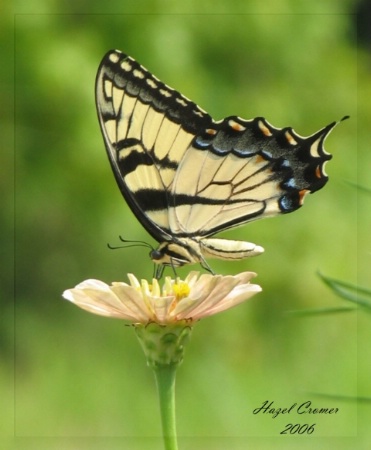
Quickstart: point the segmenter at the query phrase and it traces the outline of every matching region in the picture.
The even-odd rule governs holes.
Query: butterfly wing
[[[328,179],[324,171],[324,163],[332,157],[324,151],[323,141],[337,122],[331,124],[311,136],[305,138],[298,135],[290,128],[278,129],[273,127],[263,118],[246,120],[236,117],[229,117],[219,122],[196,137],[180,163],[172,188],[170,226],[174,234],[189,236],[209,236],[229,228],[257,219],[295,211],[302,205],[305,195],[323,187]]]
[[[147,231],[158,241],[171,240],[173,234],[169,224],[168,212],[169,202],[169,194],[179,162],[195,137],[212,123],[211,117],[192,102],[160,81],[133,59],[117,50],[107,52],[99,67],[96,82],[96,102],[99,120],[110,162],[117,182],[122,193],[135,215]]]
[[[309,137],[301,137],[290,128],[276,129],[263,118],[246,120],[233,116],[217,122],[194,103],[160,81],[132,58],[114,49],[107,53],[100,65],[96,81],[96,101],[99,119],[110,163],[121,191],[132,210],[145,229],[161,244],[154,260],[167,264],[174,264],[175,255],[179,255],[179,265],[201,259],[201,250],[192,247],[202,240],[204,246],[219,257],[241,251],[238,243],[233,248],[220,240],[203,239],[218,232],[257,219],[294,211],[300,207],[306,194],[322,188],[328,179],[324,171],[324,163],[332,157],[324,151],[324,140],[336,123],[331,124]],[[241,250],[244,258],[250,251],[250,246]]]

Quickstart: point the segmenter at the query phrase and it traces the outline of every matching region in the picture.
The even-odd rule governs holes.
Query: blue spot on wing
[[[289,213],[294,211],[300,207],[299,198],[299,197],[296,191],[295,193],[283,195],[278,201],[278,204],[280,209],[282,213]]]

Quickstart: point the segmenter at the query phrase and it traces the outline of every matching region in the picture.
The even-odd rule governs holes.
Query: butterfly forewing
[[[180,160],[190,145],[195,133],[201,131],[212,119],[194,104],[177,92],[162,83],[134,60],[118,51],[112,51],[105,56],[99,68],[96,83],[96,99],[99,119],[109,157],[116,179],[125,198],[142,225],[158,240],[168,238],[172,234],[168,219],[169,192]],[[182,122],[186,118],[186,127]]]

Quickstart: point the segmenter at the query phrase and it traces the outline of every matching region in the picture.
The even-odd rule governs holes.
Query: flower
[[[95,314],[145,324],[152,322],[165,325],[172,324],[182,321],[194,322],[204,317],[210,316],[237,305],[261,291],[261,286],[249,283],[251,279],[257,275],[252,272],[244,272],[234,276],[228,276],[205,274],[199,275],[199,272],[191,271],[185,280],[165,278],[162,290],[157,279],[153,279],[152,284],[145,280],[139,281],[134,275],[128,274],[130,284],[122,282],[114,282],[110,285],[98,280],[91,279],[82,282],[74,288],[64,291],[63,297],[83,309]]]

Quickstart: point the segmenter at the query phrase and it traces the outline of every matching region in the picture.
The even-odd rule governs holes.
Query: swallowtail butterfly
[[[256,255],[264,251],[262,247],[249,242],[212,238],[215,233],[258,219],[293,212],[301,206],[306,195],[322,188],[328,180],[323,167],[331,157],[324,149],[324,140],[337,123],[332,123],[308,137],[302,137],[291,128],[276,129],[262,117],[246,120],[234,115],[217,121],[190,100],[162,82],[132,58],[114,49],[105,55],[98,70],[96,81],[96,103],[100,125],[108,155],[116,180],[123,195],[133,212],[146,230],[159,242],[158,248],[150,253],[151,259],[158,264],[156,273],[159,278],[165,265],[176,267],[197,262],[210,271],[206,258],[234,260]]]

